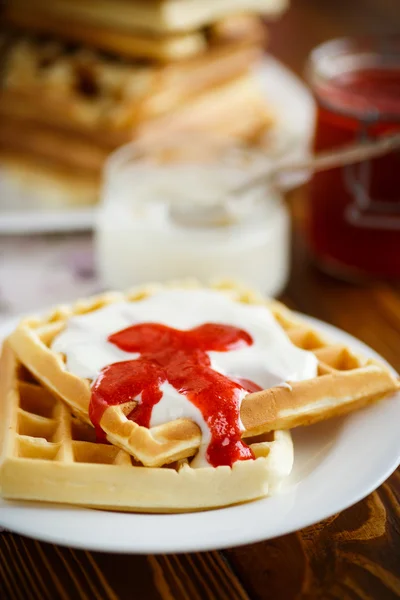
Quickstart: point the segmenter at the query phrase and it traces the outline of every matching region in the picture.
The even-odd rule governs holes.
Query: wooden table
[[[400,471],[396,471],[388,481],[366,499],[353,507],[318,524],[274,540],[221,552],[163,556],[127,556],[84,552],[38,542],[10,533],[0,535],[0,599],[37,600],[80,599],[131,600],[290,600],[295,598],[387,600],[400,597]],[[338,326],[358,337],[378,351],[400,372],[400,286],[381,284],[359,287],[336,281],[314,269],[309,261],[301,232],[301,227],[306,191],[300,189],[291,197],[294,219],[293,266],[291,279],[283,299],[292,307]],[[271,42],[275,53],[299,72],[311,47],[327,38],[345,34],[400,31],[400,9],[398,0],[294,0],[291,13],[272,29]]]

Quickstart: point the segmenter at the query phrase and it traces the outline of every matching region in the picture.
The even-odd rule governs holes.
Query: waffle
[[[211,90],[188,103],[159,117],[144,122],[138,126],[136,132],[138,137],[156,141],[164,137],[189,132],[209,133],[213,135],[234,139],[252,144],[256,144],[260,142],[267,130],[271,128],[275,120],[273,111],[269,110],[252,74],[246,74],[242,77],[235,79],[229,83]]]
[[[209,94],[203,94],[191,102],[186,103],[185,109],[177,110],[152,120],[135,131],[121,131],[103,140],[104,135],[84,135],[75,131],[36,122],[31,118],[2,115],[0,110],[0,159],[2,170],[12,188],[28,190],[34,206],[69,206],[95,204],[98,199],[101,170],[108,155],[116,147],[139,137],[154,140],[188,130],[206,132],[256,144],[271,124],[273,117],[266,109],[264,102],[250,78],[244,78],[219,87]],[[29,103],[24,103],[24,110],[29,107]]]
[[[62,196],[68,204],[74,204],[85,199],[87,193],[86,205],[89,199],[96,201],[101,170],[108,155],[116,147],[137,138],[158,139],[184,131],[206,131],[211,134],[224,136],[250,142],[259,139],[271,124],[273,117],[268,111],[251,76],[244,76],[197,97],[178,109],[148,120],[135,130],[127,129],[116,132],[87,134],[81,131],[36,121],[33,116],[11,115],[11,110],[5,111],[0,98],[0,157],[3,167],[18,184],[23,181],[40,195],[43,188],[63,190]],[[24,112],[33,110],[39,112],[39,108],[27,102],[23,103],[19,99]],[[19,102],[13,103],[10,98],[10,106],[15,113],[19,112]],[[50,113],[43,108],[41,114],[49,119]],[[77,188],[83,192],[76,195]]]
[[[18,36],[9,46],[3,57],[2,86],[0,97],[0,114],[6,118],[22,118],[40,124],[64,128],[67,133],[71,130],[89,136],[103,143],[108,140],[110,145],[117,146],[138,125],[175,110],[200,97],[245,76],[260,54],[259,46],[238,40],[212,48],[200,57],[166,66],[130,61],[125,62],[81,47],[71,48],[60,42]]]
[[[230,294],[236,301],[257,304],[265,304],[295,346],[314,352],[318,360],[318,376],[310,380],[283,385],[247,395],[242,402],[240,416],[244,428],[243,437],[247,438],[279,429],[285,430],[296,426],[305,425],[355,410],[379,399],[399,388],[399,383],[385,366],[375,361],[355,355],[345,346],[331,343],[311,327],[278,303],[271,301],[266,302],[245,290],[228,286],[220,291]],[[103,295],[68,307],[60,307],[43,319],[28,319],[22,322],[10,337],[9,342],[19,359],[42,384],[67,403],[73,413],[83,421],[89,423],[90,382],[67,372],[64,365],[64,357],[50,350],[51,341],[63,330],[68,319],[72,316],[91,312],[117,301],[139,301],[158,290],[152,287],[133,291],[124,296],[120,294]],[[194,455],[201,443],[201,434],[197,424],[187,419],[181,419],[148,429],[138,425],[125,416],[133,411],[135,403],[129,402],[105,409],[100,424],[110,442],[126,451],[146,466],[157,467]]]
[[[155,512],[176,512],[208,509],[253,500],[273,491],[290,472],[293,464],[293,448],[289,432],[277,432],[256,440],[251,445],[257,459],[235,463],[233,467],[204,468],[194,469],[186,459],[168,467],[151,469],[137,465],[129,454],[115,446],[96,443],[94,429],[74,418],[66,405],[51,394],[27,374],[6,341],[4,345],[0,366],[0,447],[1,457],[0,476],[1,494],[4,498],[75,504],[89,507],[128,511]]]
[[[47,200],[54,196],[54,204],[67,206],[86,205],[96,202],[101,172],[106,158],[114,149],[139,137],[155,139],[188,130],[205,131],[213,135],[222,135],[253,143],[262,137],[264,132],[274,120],[249,70],[260,54],[260,47],[249,39],[249,32],[255,24],[255,19],[237,18],[218,23],[209,30],[208,50],[200,56],[166,66],[137,61],[126,61],[94,51],[43,38],[4,35],[1,39],[3,60],[0,97],[0,157],[2,168],[13,189],[26,188],[33,199],[32,204],[46,206],[53,204]]]
[[[136,56],[164,62],[181,59],[196,55],[206,50],[207,44],[205,35],[201,32],[191,32],[173,35],[150,36],[140,31],[133,32],[84,23],[77,21],[69,21],[67,27],[65,21],[51,15],[47,15],[45,11],[39,11],[30,3],[23,8],[6,5],[3,16],[7,23],[24,31],[55,35],[73,42],[83,43],[89,47],[97,48],[131,58]]]
[[[210,1],[198,0],[112,0],[57,0],[11,0],[11,5],[22,12],[33,5],[39,14],[46,14],[64,22],[79,22],[84,25],[103,26],[110,26],[118,30],[124,30],[128,32],[140,30],[160,34],[176,31],[193,31],[236,13],[264,14],[272,17],[280,15],[287,8],[288,0],[214,0]]]
[[[22,8],[11,3],[6,5],[3,10],[2,19],[8,25],[24,32],[38,34],[44,34],[91,48],[109,52],[118,56],[133,59],[140,58],[165,63],[190,58],[209,51],[213,47],[219,45],[227,45],[231,42],[238,42],[256,45],[263,45],[266,37],[265,27],[257,17],[243,15],[231,17],[211,25],[206,29],[201,29],[197,31],[154,35],[139,30],[131,31],[121,28],[117,29],[109,24],[101,25],[81,22],[77,20],[69,20],[67,26],[65,20],[53,16],[45,11],[40,12],[30,1]]]

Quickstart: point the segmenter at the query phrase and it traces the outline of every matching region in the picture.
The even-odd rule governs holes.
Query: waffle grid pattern
[[[277,304],[270,307],[275,319],[284,330],[293,344],[299,348],[313,352],[318,360],[318,374],[319,376],[331,373],[337,373],[357,369],[373,363],[375,361],[369,361],[353,353],[345,346],[338,344],[332,344],[316,331],[305,324],[291,318],[286,308]]]
[[[67,406],[28,375],[28,379],[19,377],[17,382],[18,398],[16,439],[17,443],[16,454],[19,458],[28,459],[40,459],[48,461],[54,461],[112,465],[141,466],[127,452],[111,444],[96,443],[96,434],[93,427],[73,416]],[[249,440],[255,454],[256,458],[268,456],[275,436],[270,432],[262,436]],[[172,468],[178,471],[190,463],[187,459],[183,459],[162,468]],[[19,372],[23,371],[20,365]]]
[[[93,428],[88,421],[87,404],[90,400],[89,382],[75,377],[64,370],[64,357],[50,351],[51,341],[63,328],[66,320],[75,315],[81,315],[119,301],[138,301],[166,287],[155,285],[132,290],[126,294],[111,293],[80,301],[70,306],[59,306],[43,318],[26,318],[7,341],[18,372],[4,393],[5,423],[9,423],[0,477],[5,497],[62,502],[122,510],[173,512],[224,506],[266,495],[270,486],[282,481],[290,472],[293,462],[293,447],[288,429],[355,410],[377,400],[399,388],[399,382],[382,363],[353,354],[344,344],[332,344],[310,325],[281,304],[271,301],[266,304],[263,299],[249,291],[227,283],[214,287],[240,302],[266,305],[296,347],[313,352],[318,359],[318,376],[312,380],[290,383],[250,395],[243,400],[241,414],[247,441],[254,451],[257,460],[234,463],[232,468],[192,468],[191,457],[196,453],[197,443],[193,444],[193,436],[201,439],[198,428],[192,421],[180,420],[150,429],[141,428],[159,450],[160,440],[186,444],[183,452],[167,454],[167,458],[158,456],[156,464],[135,461],[135,453],[123,437],[126,427],[139,427],[131,421],[121,420],[113,432],[116,436],[122,423],[124,431],[120,438],[113,439],[104,422],[105,414],[101,424],[112,445],[96,443]],[[167,287],[185,289],[201,288],[196,282],[174,282]],[[34,476],[36,470],[46,481],[45,489],[38,485]],[[183,425],[190,428],[192,438],[181,437]],[[1,366],[5,365],[5,375],[11,370],[4,355]],[[81,407],[74,390],[80,392]],[[83,423],[70,413],[80,414]]]
[[[39,384],[33,381],[6,341],[0,363],[1,376],[0,405],[0,477],[1,495],[5,498],[52,502],[123,511],[144,512],[184,512],[230,505],[263,497],[272,489],[276,488],[291,471],[293,463],[293,446],[289,432],[276,432],[250,440],[256,460],[235,463],[233,467],[203,468],[191,468],[188,460],[183,459],[161,468],[148,468],[136,463],[128,453],[115,446],[96,442],[93,427],[81,422],[72,415],[68,407]]]
[[[280,386],[249,395],[243,400],[241,412],[245,438],[276,430],[285,430],[348,412],[376,400],[395,389],[398,385],[385,366],[373,360],[357,356],[342,344],[332,344],[310,326],[281,304],[271,301],[267,303],[247,290],[227,284],[215,287],[229,294],[234,300],[246,303],[266,304],[293,344],[300,348],[313,352],[318,361],[317,378],[301,382],[286,382],[288,386]],[[118,293],[108,294],[78,302],[71,306],[60,306],[43,319],[27,319],[15,333],[15,351],[24,364],[42,381],[40,374],[47,371],[46,385],[69,405],[71,410],[84,421],[89,422],[90,382],[79,378],[65,371],[64,357],[51,351],[51,342],[62,329],[66,320],[72,316],[85,314],[119,301],[135,301],[145,298],[163,287],[157,285],[130,291],[126,294]],[[149,429],[140,427],[125,416],[132,411],[133,405],[108,407],[102,418],[101,426],[110,442],[126,451],[142,464],[151,467],[159,467],[194,455],[201,442],[200,429],[189,419],[182,419]],[[175,284],[170,287],[199,288],[197,283]],[[26,353],[26,344],[30,344],[30,352]]]
[[[104,444],[96,442],[96,434],[93,427],[73,416],[67,406],[34,380],[30,374],[20,365],[17,379],[18,399],[16,437],[17,445],[16,454],[19,458],[30,459],[40,459],[48,461],[54,461],[112,465],[141,466],[127,452],[111,444]],[[274,436],[271,432],[250,440],[249,441],[257,458],[268,456]],[[172,468],[178,471],[185,465],[190,465],[186,458],[163,467]]]
[[[116,465],[132,465],[131,456],[113,445],[96,443],[94,429],[73,417],[67,407],[53,396],[40,385],[24,381],[18,381],[19,403],[17,421],[17,454],[19,458],[53,461]]]

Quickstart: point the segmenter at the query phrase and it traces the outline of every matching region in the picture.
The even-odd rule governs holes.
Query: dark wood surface
[[[314,526],[274,540],[221,552],[163,556],[127,556],[85,552],[42,543],[9,533],[0,535],[0,599],[37,600],[101,599],[108,600],[202,600],[206,599],[241,600],[344,599],[383,600],[400,597],[400,472],[396,471],[379,489],[357,505]],[[359,287],[337,281],[317,271],[308,258],[301,230],[307,190],[297,190],[290,199],[294,217],[293,266],[291,279],[283,298],[290,306],[340,327],[372,346],[400,371],[400,285],[377,283]],[[400,0],[294,0],[291,12],[271,30],[271,45],[276,54],[299,73],[308,52],[316,43],[337,35],[360,33],[387,33],[400,31]]]

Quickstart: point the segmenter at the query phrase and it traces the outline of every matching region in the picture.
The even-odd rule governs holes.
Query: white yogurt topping
[[[53,341],[52,350],[65,354],[67,370],[75,375],[95,381],[103,367],[113,363],[138,358],[139,354],[127,353],[106,340],[109,335],[135,324],[145,322],[158,323],[178,329],[187,330],[206,323],[218,323],[240,327],[252,336],[253,345],[225,352],[208,352],[213,369],[228,376],[250,379],[263,388],[269,388],[289,381],[293,382],[315,377],[317,372],[317,361],[314,355],[293,345],[265,306],[249,305],[235,301],[222,293],[211,290],[164,290],[140,301],[115,303],[90,313],[70,318],[66,327]],[[203,434],[202,447],[206,447],[210,439],[210,433],[200,411],[183,395],[179,393],[167,382],[161,386],[163,394],[161,401],[154,407],[150,425],[156,426],[178,418],[189,418],[198,424]],[[244,390],[239,399],[239,404],[246,395]]]

